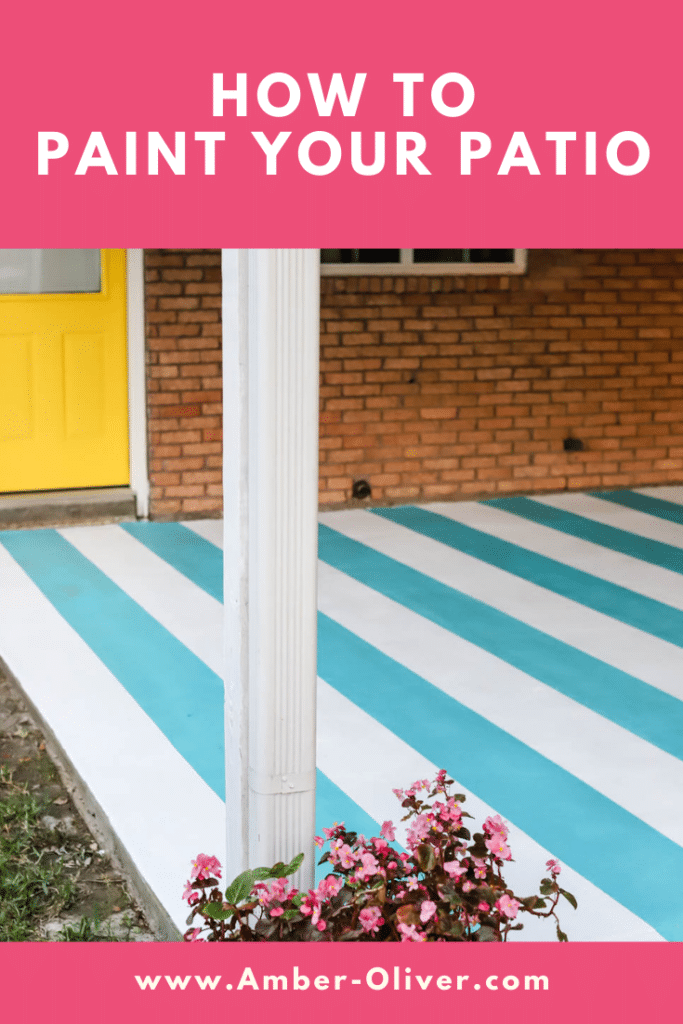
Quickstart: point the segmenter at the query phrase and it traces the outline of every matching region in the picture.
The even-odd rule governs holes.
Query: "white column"
[[[315,796],[316,576],[317,542],[319,301],[319,250],[223,250],[224,514],[226,669],[226,759],[227,873],[231,878],[243,869],[289,859],[302,850],[307,855],[297,880],[300,885],[312,885]]]

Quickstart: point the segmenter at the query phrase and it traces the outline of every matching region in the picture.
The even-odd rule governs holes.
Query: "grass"
[[[43,826],[40,819],[46,805],[27,792],[27,787],[13,781],[11,773],[0,768],[0,941],[30,941],[39,938],[40,925],[47,917],[55,915],[68,906],[74,894],[75,885],[66,873],[54,846],[54,834]]]

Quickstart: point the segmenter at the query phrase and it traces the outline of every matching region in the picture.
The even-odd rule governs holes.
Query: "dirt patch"
[[[70,941],[150,941],[155,939],[141,911],[130,897],[125,880],[84,823],[46,748],[44,737],[35,723],[18,688],[0,668],[0,853],[0,939],[7,941],[65,940]]]

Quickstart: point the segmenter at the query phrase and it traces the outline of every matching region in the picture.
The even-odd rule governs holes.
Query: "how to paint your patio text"
[[[305,975],[294,965],[290,977],[286,974],[264,974],[258,976],[251,967],[245,966],[237,980],[225,981],[222,976],[134,976],[140,990],[163,990],[181,991],[198,987],[202,992],[215,990],[263,992],[306,991],[310,990],[338,992],[353,986],[360,986],[375,992],[385,991],[422,992],[437,990],[442,992],[471,990],[478,991],[549,991],[549,981],[547,975],[490,975],[478,980],[466,974],[452,976],[444,974],[438,976],[416,973],[409,967],[371,967],[363,976],[356,978],[345,975]]]
[[[304,88],[293,74],[274,72],[263,77],[253,89],[246,73],[236,73],[228,83],[223,73],[212,74],[212,117],[231,120],[232,133],[209,130],[167,133],[130,131],[111,133],[92,131],[74,140],[61,131],[38,131],[37,173],[44,176],[56,171],[76,175],[214,175],[247,158],[268,177],[297,167],[308,175],[321,177],[345,170],[366,177],[384,173],[430,175],[444,170],[442,153],[435,164],[426,156],[427,138],[421,131],[376,131],[376,102],[371,110],[362,109],[368,74],[356,73],[349,88],[339,72],[332,74],[326,89],[318,73],[309,73]],[[448,136],[448,172],[465,176],[492,172],[503,177],[513,174],[595,175],[607,172],[623,176],[639,175],[650,163],[650,146],[642,134],[624,129],[611,134],[577,130],[536,132],[529,137],[524,130],[510,130],[501,138],[476,128]],[[439,74],[430,84],[423,73],[394,72],[392,102],[384,108],[392,118],[412,119],[434,112],[444,118],[444,131],[470,112],[475,102],[475,87],[467,76],[455,71]],[[297,127],[302,116],[359,118],[372,129],[342,133],[320,130],[297,132],[241,129],[243,123],[232,119],[253,117],[287,118],[298,113]]]

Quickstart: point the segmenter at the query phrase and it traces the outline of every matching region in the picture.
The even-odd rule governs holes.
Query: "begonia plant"
[[[220,888],[221,866],[215,857],[200,854],[194,862],[183,896],[191,909],[184,941],[391,941],[414,942],[441,941],[503,941],[523,927],[523,915],[554,919],[557,939],[567,941],[556,912],[561,896],[576,908],[575,897],[559,886],[560,865],[556,859],[548,859],[538,894],[519,898],[503,879],[503,866],[512,859],[507,825],[499,815],[487,817],[480,832],[471,833],[465,825],[464,795],[450,792],[454,784],[441,769],[432,783],[421,779],[405,790],[393,790],[405,811],[407,851],[395,847],[396,829],[391,821],[384,821],[379,837],[367,838],[336,824],[314,839],[319,848],[329,844],[320,861],[332,870],[313,890],[299,891],[289,880],[304,859],[301,853],[290,862],[242,872],[222,893]]]

